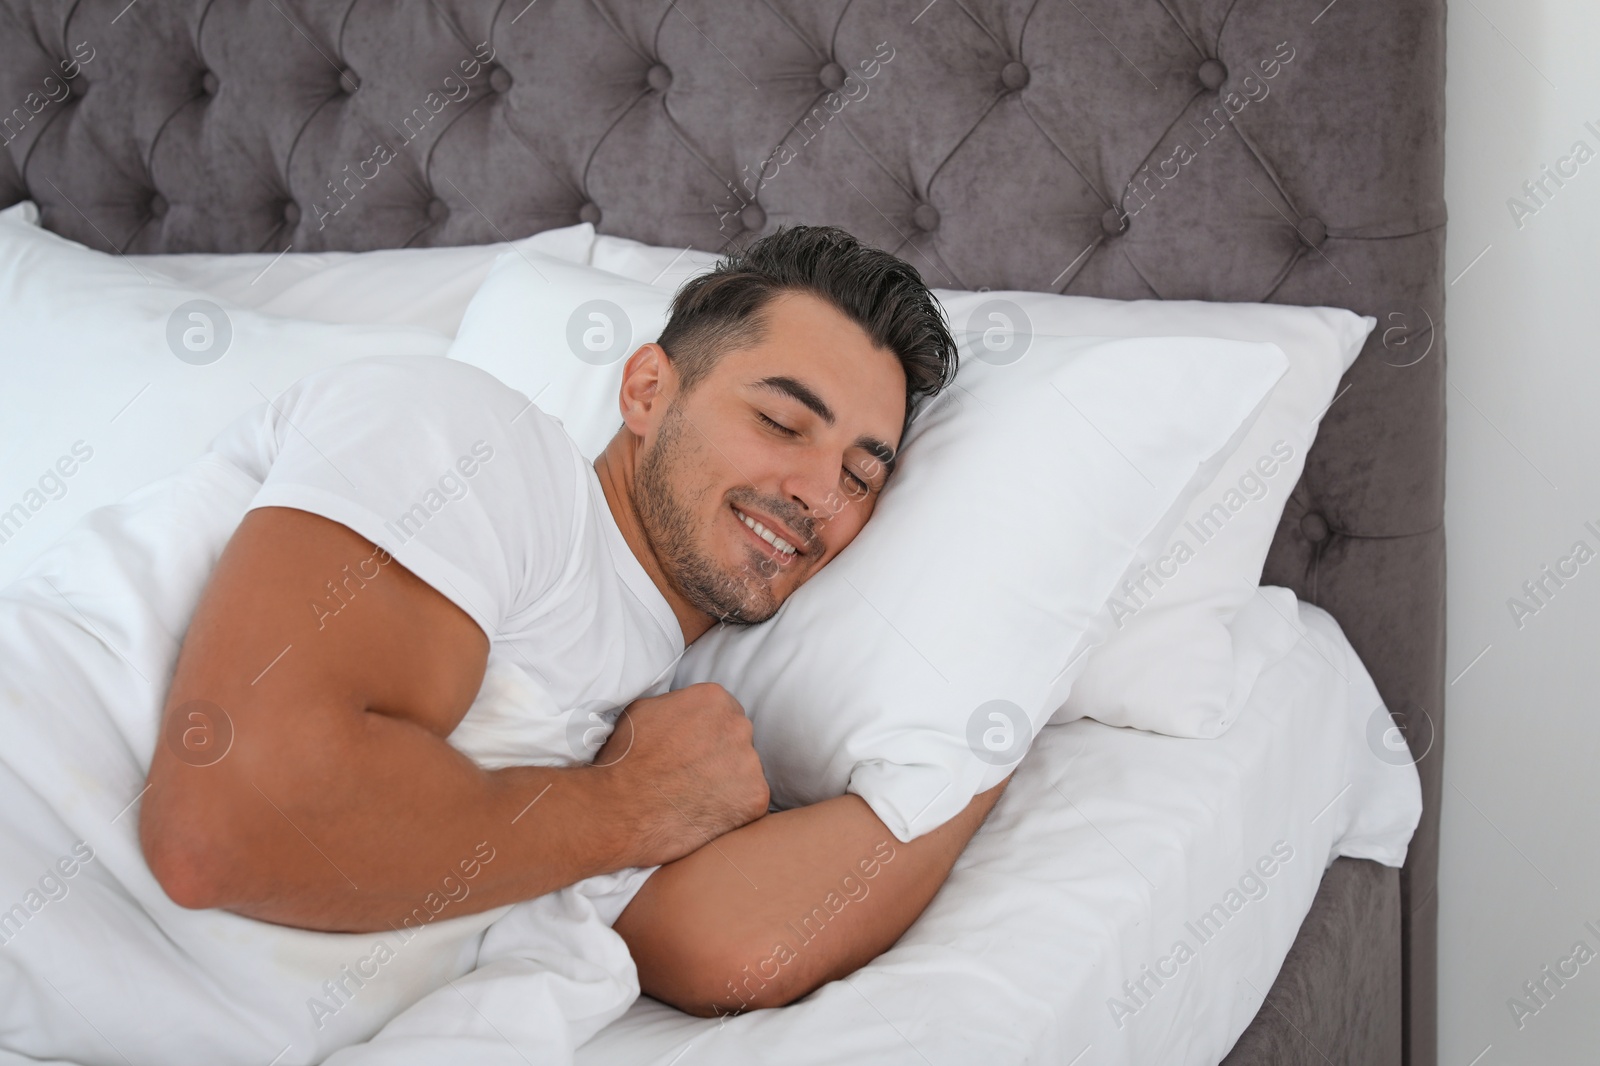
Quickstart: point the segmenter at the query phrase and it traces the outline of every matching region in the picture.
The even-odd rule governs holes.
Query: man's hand
[[[593,764],[614,774],[613,790],[623,809],[635,812],[638,819],[628,830],[639,843],[637,865],[659,865],[682,857],[721,835],[766,814],[770,795],[752,740],[752,727],[738,702],[720,685],[705,683],[636,701],[628,707]]]
[[[744,715],[719,687],[703,686],[636,705],[624,719],[623,746],[607,745],[611,766],[519,767],[486,772],[446,742],[481,688],[490,641],[459,607],[347,527],[307,512],[270,506],[248,512],[223,551],[184,636],[140,812],[141,845],[152,872],[171,898],[187,908],[217,907],[280,924],[335,931],[368,931],[468,914],[544,894],[596,874],[671,861],[705,843],[699,825],[720,832],[765,814],[766,789]]]

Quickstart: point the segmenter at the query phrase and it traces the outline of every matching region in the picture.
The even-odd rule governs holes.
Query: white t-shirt
[[[286,506],[322,515],[355,530],[462,608],[491,641],[484,684],[449,742],[487,769],[515,764],[563,765],[593,759],[621,709],[637,698],[666,691],[684,646],[677,619],[616,526],[595,471],[557,421],[484,370],[432,355],[358,359],[301,379],[257,413],[242,417],[215,439],[211,449],[261,485],[247,507]],[[317,1048],[317,1057],[370,1035],[429,989],[445,989],[415,1005],[395,1024],[430,1026],[436,1012],[459,1012],[457,984],[527,971],[526,1011],[566,986],[555,972],[575,965],[622,1010],[638,990],[626,949],[609,927],[656,867],[599,875],[538,899],[456,918],[446,909],[408,940],[389,932],[364,936],[312,933],[205,911],[229,942],[228,973],[213,976],[274,1020],[282,1039]],[[377,980],[343,1003],[319,985],[357,950],[370,959],[381,941],[392,954]],[[329,594],[323,625],[336,625],[340,600]],[[352,568],[381,581],[381,561]],[[347,590],[352,605],[361,591],[353,581]]]
[[[677,617],[625,541],[612,515],[595,471],[557,421],[487,372],[461,362],[430,356],[388,356],[357,360],[306,376],[264,409],[259,420],[241,419],[212,446],[263,484],[250,507],[286,506],[328,517],[367,538],[464,610],[492,641],[483,693],[449,741],[486,767],[591,760],[619,711],[634,699],[666,691],[684,645]],[[341,599],[330,593],[319,616],[323,625],[336,625]],[[357,568],[357,577],[381,573],[376,561]],[[354,602],[359,582],[347,582],[343,591]]]

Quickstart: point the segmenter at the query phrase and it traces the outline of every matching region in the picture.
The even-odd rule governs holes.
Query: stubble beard
[[[682,460],[687,419],[676,400],[667,409],[655,443],[639,460],[635,481],[635,502],[643,532],[666,576],[691,606],[719,621],[741,625],[763,623],[775,613],[779,605],[764,567],[748,564],[731,573],[703,552],[697,543],[694,511],[673,486],[672,474]]]

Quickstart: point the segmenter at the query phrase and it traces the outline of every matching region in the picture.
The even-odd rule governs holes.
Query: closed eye
[[[758,416],[762,423],[779,432],[789,436],[794,436],[798,435],[796,431],[777,422],[761,412],[757,412]]]
[[[843,468],[844,474],[855,487],[855,492],[860,495],[852,494],[852,499],[861,499],[870,493],[871,487],[866,480],[847,468]],[[789,437],[799,436],[798,432],[779,423],[762,412],[756,411],[758,419],[766,426]]]

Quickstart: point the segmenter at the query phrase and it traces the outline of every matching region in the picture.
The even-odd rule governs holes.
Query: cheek
[[[831,558],[849,544],[861,531],[870,517],[875,506],[876,495],[861,501],[845,500],[846,505],[830,520],[826,523],[822,533],[827,550],[824,561]]]
[[[707,514],[714,512],[720,500],[718,489],[724,476],[725,460],[718,450],[708,447],[694,428],[686,426],[671,444],[668,479],[674,492],[683,505]]]

